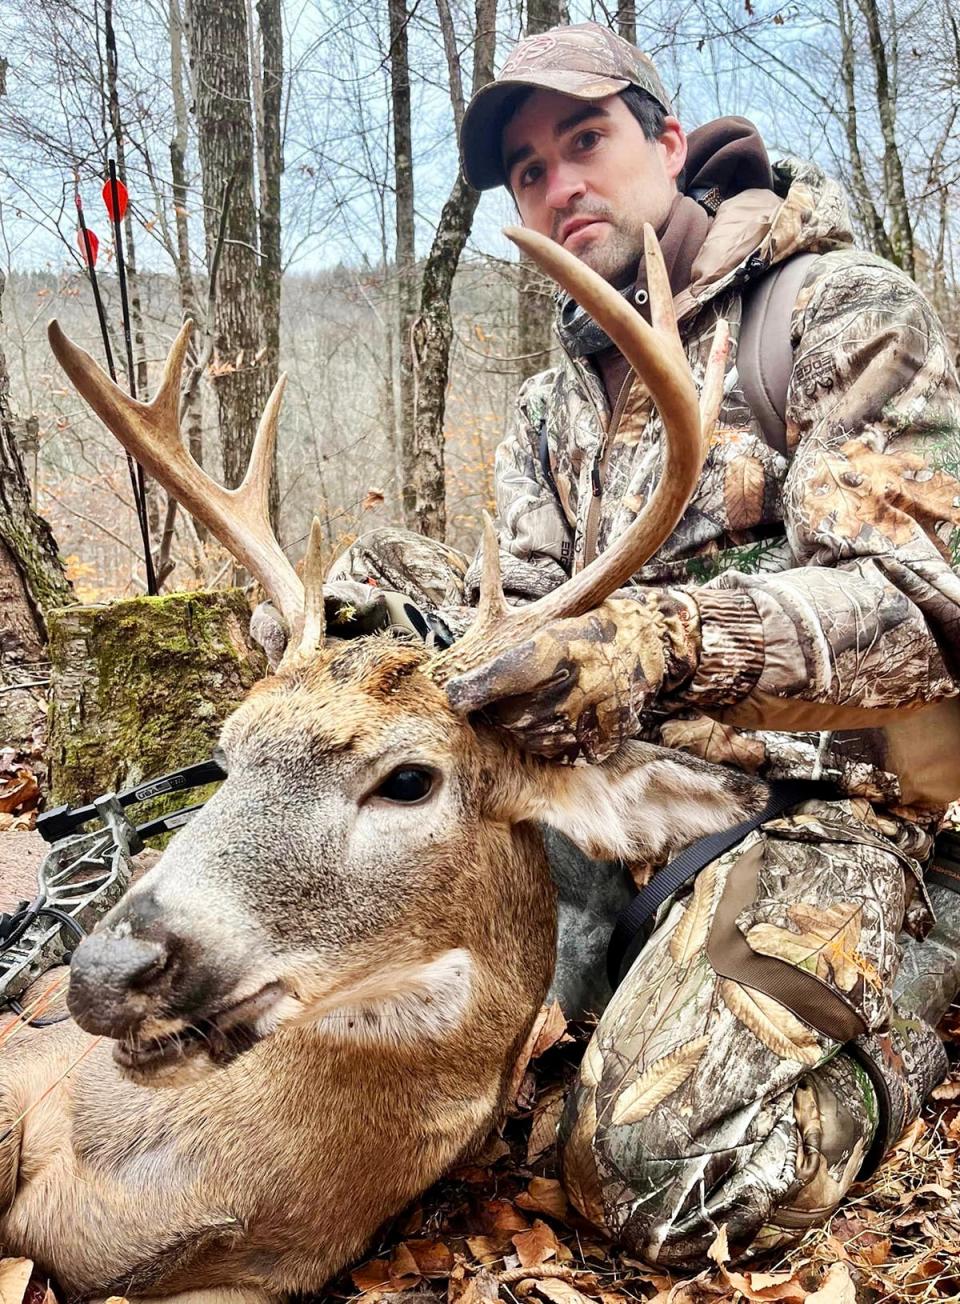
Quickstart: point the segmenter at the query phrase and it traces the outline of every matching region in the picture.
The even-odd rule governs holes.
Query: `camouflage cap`
[[[475,188],[482,190],[506,183],[502,165],[501,138],[504,116],[519,86],[554,90],[582,100],[601,99],[620,92],[632,85],[649,93],[668,113],[672,113],[669,98],[651,59],[613,31],[598,24],[589,22],[556,27],[525,39],[515,47],[495,80],[479,90],[468,106],[461,126],[460,145],[464,175]]]

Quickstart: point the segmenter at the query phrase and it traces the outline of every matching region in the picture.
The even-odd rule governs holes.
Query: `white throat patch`
[[[296,1022],[310,1024],[324,1035],[342,1041],[398,1046],[438,1040],[453,1032],[461,1024],[471,999],[474,965],[471,953],[464,948],[453,948],[442,953],[427,963],[390,968],[337,995],[335,1000],[315,1004]]]

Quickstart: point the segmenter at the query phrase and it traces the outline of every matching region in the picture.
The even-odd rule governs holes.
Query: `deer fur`
[[[558,767],[523,756],[499,735],[454,715],[441,688],[424,675],[425,651],[382,635],[334,646],[257,686],[225,725],[221,742],[229,774],[218,792],[96,930],[104,936],[147,935],[159,920],[183,938],[195,1019],[265,988],[265,1004],[237,1046],[218,1036],[155,1072],[122,1066],[116,1041],[103,1037],[60,1085],[16,1123],[92,1042],[77,1022],[20,1031],[0,1048],[0,1248],[32,1259],[74,1297],[182,1297],[181,1304],[255,1304],[293,1292],[314,1291],[367,1246],[379,1226],[483,1140],[502,1115],[510,1077],[551,978],[555,938],[553,889],[536,822],[553,823],[593,855],[658,854],[672,846],[668,829],[683,829],[683,840],[731,824],[762,803],[762,787],[738,774],[635,742],[601,767]],[[432,794],[415,806],[396,805],[370,795],[386,773],[410,763],[428,767],[438,776]],[[129,1044],[145,1037],[187,1033],[183,1017],[147,990]],[[94,1010],[73,1009],[83,1023],[97,1022]]]

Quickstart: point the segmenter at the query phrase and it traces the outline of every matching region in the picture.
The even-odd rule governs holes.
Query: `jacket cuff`
[[[764,637],[762,621],[757,607],[750,594],[728,590],[698,589],[693,594],[700,616],[700,658],[693,677],[676,697],[693,705],[731,705],[745,698],[756,685],[764,665]]]

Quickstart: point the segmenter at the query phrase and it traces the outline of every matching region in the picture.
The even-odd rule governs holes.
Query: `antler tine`
[[[429,670],[439,683],[479,665],[528,637],[549,621],[585,614],[631,578],[670,535],[682,515],[698,481],[706,451],[696,389],[678,333],[669,282],[654,231],[648,224],[644,229],[652,327],[609,284],[560,245],[531,231],[508,227],[504,233],[570,294],[605,331],[646,385],[661,416],[665,434],[661,477],[642,512],[612,547],[564,585],[525,607],[508,609],[493,626],[477,620],[461,640],[435,658]]]
[[[269,496],[274,464],[279,414],[287,382],[287,373],[281,373],[269,397],[259,422],[248,466],[242,482],[237,491],[255,505],[257,517],[269,520]]]
[[[701,391],[700,404],[701,432],[704,454],[708,449],[718,423],[720,407],[722,402],[726,360],[730,349],[730,335],[728,322],[720,317],[716,324]]]
[[[479,598],[476,618],[474,624],[480,626],[495,626],[509,611],[503,592],[499,556],[499,543],[494,523],[490,515],[483,511],[482,555]]]
[[[203,523],[234,557],[260,581],[291,628],[299,627],[304,611],[304,587],[274,536],[268,513],[269,472],[275,444],[277,417],[283,390],[282,378],[273,390],[260,423],[250,466],[240,487],[229,491],[210,478],[184,448],[179,429],[179,396],[183,359],[194,323],[185,321],[168,355],[160,387],[150,403],[134,400],[110,380],[90,355],[66,336],[55,320],[47,327],[51,348],[78,392],[123,446],[190,514]]]
[[[281,669],[315,656],[322,646],[325,635],[325,611],[323,593],[324,576],[322,526],[319,520],[314,516],[303,562],[304,609],[301,623],[290,631],[291,636],[281,663]]]

